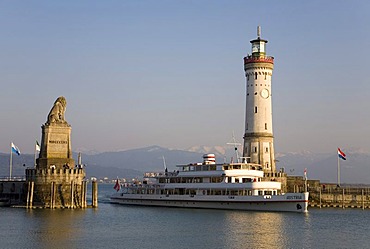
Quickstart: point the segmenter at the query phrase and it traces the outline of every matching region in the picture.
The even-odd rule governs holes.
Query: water
[[[57,210],[40,209],[28,210],[20,208],[0,208],[1,232],[0,248],[156,248],[160,249],[179,248],[210,248],[214,249],[231,248],[370,248],[369,240],[370,230],[368,223],[370,216],[370,210],[346,209],[310,209],[308,214],[253,212],[222,210],[187,209],[179,208],[144,207],[126,206],[109,204],[107,196],[113,191],[113,185],[99,185],[99,209],[69,210]]]

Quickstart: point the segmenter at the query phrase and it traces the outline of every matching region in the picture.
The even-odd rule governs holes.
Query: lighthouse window
[[[268,152],[268,147],[267,148],[266,146],[265,151]]]
[[[257,113],[257,106],[255,106],[255,113]]]
[[[257,147],[254,147],[254,152],[257,153]]]
[[[255,95],[257,95],[257,92],[255,92]]]
[[[265,130],[267,130],[267,123],[265,123]]]
[[[247,80],[249,80],[249,73],[247,76]]]
[[[267,78],[267,74],[265,72],[265,81]]]
[[[255,79],[257,79],[257,75],[258,75],[256,71],[255,73]]]

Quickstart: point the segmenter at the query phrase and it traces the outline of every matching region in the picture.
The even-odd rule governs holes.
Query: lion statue
[[[49,113],[47,121],[48,124],[53,123],[66,123],[64,116],[64,114],[66,110],[66,99],[62,96],[60,97],[58,97]]]

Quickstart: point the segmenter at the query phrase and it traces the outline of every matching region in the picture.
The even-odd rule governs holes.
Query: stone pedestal
[[[42,131],[41,150],[39,156],[37,160],[37,169],[66,169],[75,167],[75,162],[72,157],[71,140],[71,127],[67,123],[59,124],[52,123],[50,124],[46,124],[42,126]]]

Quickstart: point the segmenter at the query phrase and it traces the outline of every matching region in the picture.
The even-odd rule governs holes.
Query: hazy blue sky
[[[268,40],[267,53],[275,57],[272,87],[273,101],[273,120],[276,152],[309,150],[315,152],[335,152],[337,148],[362,148],[370,152],[370,1],[202,1],[112,1],[74,0],[46,1],[0,1],[0,115],[0,152],[8,152],[11,140],[24,152],[32,153],[35,139],[41,139],[41,127],[57,96],[65,96],[67,100],[66,120],[72,125],[72,146],[74,151],[85,149],[103,151],[122,150],[153,145],[183,149],[195,145],[223,145],[230,141],[233,130],[241,143],[244,131],[245,89],[243,58],[251,50],[249,41],[256,38],[256,25],[262,25],[262,37]]]

